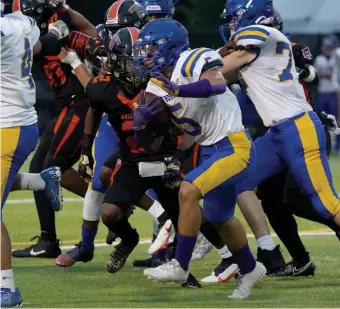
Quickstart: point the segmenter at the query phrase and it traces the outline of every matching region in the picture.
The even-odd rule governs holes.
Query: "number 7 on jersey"
[[[276,49],[275,51],[276,55],[283,55],[285,51],[288,51],[288,54],[289,58],[288,63],[286,67],[278,77],[279,77],[280,82],[285,82],[293,80],[293,76],[291,72],[293,62],[292,57],[291,47],[288,43],[281,41],[280,41],[276,43]]]

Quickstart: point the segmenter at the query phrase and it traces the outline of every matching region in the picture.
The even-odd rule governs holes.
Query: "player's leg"
[[[119,160],[117,163],[111,178],[111,185],[106,192],[102,208],[102,221],[107,227],[121,239],[120,243],[111,254],[111,255],[107,264],[107,271],[111,273],[116,273],[123,267],[128,257],[137,245],[139,241],[139,236],[136,230],[132,228],[126,216],[126,214],[133,205],[137,204],[146,191],[146,188],[142,179],[139,174],[137,164],[127,163],[123,163]]]
[[[250,173],[249,177],[240,183],[238,188],[239,192],[237,202],[248,224],[252,230],[256,238],[259,249],[258,252],[258,260],[262,262],[267,267],[268,274],[280,276],[284,274],[285,267],[285,263],[282,255],[279,246],[275,246],[274,241],[270,233],[262,206],[259,200],[253,190],[265,180],[281,171],[281,170],[285,164],[280,157],[277,150],[273,144],[272,139],[272,135],[269,129],[263,136],[256,139],[254,143],[257,154],[256,170],[254,170]]]
[[[334,188],[332,176],[326,152],[326,139],[323,126],[317,115],[313,111],[302,115],[293,120],[288,120],[276,127],[275,132],[277,144],[290,167],[293,176],[299,188],[311,199],[313,207],[321,216],[327,219],[333,219],[338,226],[340,226],[340,200]]]
[[[5,203],[11,189],[16,176],[21,167],[31,152],[33,152],[37,143],[39,134],[37,124],[32,125],[12,128],[0,128],[1,140],[1,211]],[[1,299],[1,306],[13,306],[20,305],[22,302],[20,291],[15,286],[13,271],[11,261],[11,242],[1,214]]]

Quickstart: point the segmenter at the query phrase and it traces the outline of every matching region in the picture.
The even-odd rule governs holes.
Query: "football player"
[[[52,165],[60,166],[63,173],[62,186],[84,198],[87,189],[87,185],[77,172],[72,169],[73,164],[79,160],[81,142],[86,113],[88,109],[88,102],[82,86],[73,74],[70,67],[61,63],[58,58],[61,45],[76,49],[78,53],[84,57],[94,58],[103,51],[106,51],[105,47],[99,40],[95,39],[96,33],[96,28],[81,15],[73,10],[64,1],[50,0],[42,1],[14,0],[13,5],[13,12],[18,10],[35,19],[43,35],[49,24],[59,20],[64,21],[70,29],[69,36],[56,44],[49,44],[39,55],[38,61],[41,61],[46,77],[54,93],[57,104],[62,107],[59,116],[52,121],[42,135],[37,149],[31,162],[30,171],[36,173]],[[34,195],[36,202],[41,229],[41,234],[37,243],[24,249],[12,251],[14,257],[44,257],[55,258],[61,253],[56,233],[54,212],[46,208],[46,198],[38,191]]]
[[[262,137],[258,138],[254,143],[259,154],[257,165],[258,170],[239,186],[240,195],[249,208],[258,203],[256,196],[252,190],[265,180],[281,171],[288,166],[297,184],[310,199],[315,210],[326,219],[333,219],[336,224],[340,226],[340,200],[334,189],[331,172],[327,159],[325,143],[325,134],[321,121],[308,104],[294,64],[291,44],[286,36],[276,29],[267,26],[271,21],[274,15],[272,0],[241,0],[231,1],[226,2],[225,16],[229,22],[229,28],[232,34],[230,42],[238,49],[223,58],[224,65],[223,72],[228,78],[236,71],[246,92],[254,104],[265,125],[271,129]]]
[[[255,163],[255,151],[250,137],[243,127],[240,110],[236,98],[226,86],[226,82],[220,71],[223,65],[221,56],[215,51],[205,48],[190,50],[188,32],[180,23],[170,19],[158,19],[147,24],[140,32],[138,41],[134,46],[134,65],[136,72],[141,78],[154,75],[149,82],[145,92],[160,97],[168,106],[172,114],[174,122],[185,131],[179,150],[173,156],[173,161],[180,161],[184,150],[194,142],[200,145],[201,149],[198,166],[185,176],[180,186],[179,196],[180,204],[180,215],[178,223],[178,239],[175,259],[156,268],[145,269],[144,274],[151,279],[163,282],[173,281],[185,282],[189,274],[189,264],[201,222],[200,199],[204,200],[204,214],[207,220],[215,225],[224,241],[229,247],[240,270],[236,288],[228,298],[243,299],[248,297],[254,284],[266,275],[266,269],[261,263],[256,262],[249,248],[243,226],[234,216],[238,182],[247,177]],[[146,144],[147,139],[152,137],[147,128],[153,117],[151,110],[156,100],[145,95],[145,104],[140,104],[134,112],[134,128],[136,132],[137,143]],[[166,176],[163,182],[167,183]],[[148,135],[148,138],[140,134]]]
[[[1,200],[1,213],[11,189],[16,189],[23,187],[34,189],[41,188],[46,194],[48,200],[56,210],[60,210],[61,205],[60,182],[60,168],[53,167],[39,174],[29,175],[24,173],[18,174],[19,170],[28,157],[34,150],[37,144],[39,135],[37,123],[37,116],[34,106],[36,98],[35,84],[31,72],[33,54],[38,53],[45,47],[39,39],[40,32],[34,20],[25,16],[19,12],[3,15],[4,2],[1,1],[1,108]],[[8,233],[1,216],[1,306],[7,308],[22,305],[22,298],[20,292],[15,285],[13,271],[11,263],[11,243]],[[50,40],[57,40],[60,35],[57,24],[49,27],[50,32],[44,37]]]
[[[177,0],[174,4],[173,0],[139,0],[139,1],[144,7],[147,11],[149,15],[149,19],[150,21],[161,18],[173,18],[173,17],[175,13],[175,5],[178,1]]]

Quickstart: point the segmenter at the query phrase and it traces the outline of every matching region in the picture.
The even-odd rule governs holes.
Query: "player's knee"
[[[99,177],[100,181],[106,186],[109,186],[110,182],[111,174],[112,176],[113,171],[112,169],[105,166],[103,166],[100,170]]]
[[[192,183],[185,181],[183,181],[180,186],[179,195],[179,199],[181,204],[184,203],[189,200],[195,200],[199,201],[202,197],[200,190],[194,185]]]
[[[122,210],[115,205],[113,204],[104,203],[102,206],[102,208],[101,217],[103,222],[106,226],[110,226],[116,223],[120,220],[123,215],[123,214]]]

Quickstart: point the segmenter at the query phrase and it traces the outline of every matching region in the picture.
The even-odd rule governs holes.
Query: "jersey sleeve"
[[[32,34],[31,32],[32,40],[32,45],[34,46],[38,42],[40,35],[40,30],[37,25],[35,20],[31,18],[30,19],[32,22]]]
[[[163,98],[169,95],[162,89],[151,81],[149,81],[145,90],[146,93],[150,93],[162,98]]]
[[[308,46],[304,44],[300,43],[293,43],[292,46],[293,53],[296,66],[297,67],[300,69],[304,69],[306,66],[307,65],[312,65],[313,63],[313,59],[312,54]]]
[[[239,30],[232,35],[231,38],[236,44],[237,47],[245,49],[253,49],[251,48],[261,47],[266,44],[267,41],[270,35],[270,33],[265,27],[257,26],[249,26]]]
[[[218,52],[214,50],[206,48],[200,48],[194,50],[189,54],[187,58],[183,63],[181,69],[181,75],[185,78],[193,78],[194,81],[198,81],[202,73],[214,69],[218,68],[219,69],[223,67],[222,59]]]
[[[96,110],[107,113],[111,112],[117,108],[121,107],[121,103],[117,97],[117,93],[118,94],[115,80],[111,76],[105,75],[101,75],[91,79],[86,87],[85,92],[90,102],[90,106]]]

